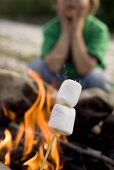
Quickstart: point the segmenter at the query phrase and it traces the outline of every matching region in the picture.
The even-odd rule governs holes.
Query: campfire
[[[23,102],[17,104],[10,107],[8,105],[10,103],[1,101],[0,106],[1,119],[0,132],[0,161],[13,170],[40,170],[41,165],[53,135],[52,131],[48,127],[47,123],[49,119],[51,111],[55,101],[55,98],[52,97],[53,90],[51,86],[46,85],[42,80],[36,73],[29,69],[29,74],[35,82],[35,90],[37,90],[34,95],[28,87],[29,91],[25,92],[27,97],[30,90],[31,97],[32,95],[32,102],[29,102],[26,98],[25,100],[28,105],[24,107],[24,99],[22,100]],[[113,108],[100,98],[92,96],[92,98],[87,98],[80,101],[76,108],[77,112],[77,117],[74,128],[74,132],[72,136],[67,138],[63,136],[58,135],[54,142],[50,153],[45,165],[44,170],[66,170],[68,169],[73,170],[101,170],[99,169],[113,170],[114,166],[113,155],[113,143],[114,139],[112,133],[114,129],[114,126],[110,126],[109,120],[113,118],[113,113],[112,115]],[[97,125],[102,124],[101,130],[101,134],[96,134],[90,130]],[[110,130],[110,142],[107,146],[108,134],[108,130]],[[107,150],[106,146],[110,147]],[[15,109],[12,108],[15,107]]]
[[[13,150],[17,150],[21,147],[22,152],[20,157],[18,161],[21,162],[21,166],[28,170],[37,170],[39,169],[44,158],[45,153],[49,144],[53,134],[49,129],[47,125],[47,122],[50,116],[51,109],[53,102],[51,98],[51,89],[49,86],[46,90],[45,88],[42,80],[36,73],[31,70],[29,70],[29,75],[36,81],[38,88],[38,96],[36,100],[32,106],[24,113],[23,114],[23,120],[20,121],[19,124],[11,123],[14,124],[9,126],[14,126],[16,130],[16,135],[15,135],[11,133],[13,132],[6,128],[4,131],[4,139],[1,139],[0,144],[0,153],[5,164],[12,167],[11,158],[13,151]],[[55,169],[58,170],[62,168],[62,165],[60,161],[60,149],[59,144],[57,139],[55,139],[49,158],[45,166],[45,170],[51,170]],[[9,118],[13,123],[16,118],[16,113],[14,113],[6,108],[5,105],[2,105],[2,109],[5,116]],[[21,110],[21,105],[20,108]]]

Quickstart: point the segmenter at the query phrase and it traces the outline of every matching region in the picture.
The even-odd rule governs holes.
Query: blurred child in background
[[[87,88],[97,87],[103,89],[107,91],[111,90],[111,82],[109,78],[104,71],[105,67],[105,54],[107,49],[109,38],[109,32],[107,27],[104,23],[94,16],[98,8],[99,4],[99,0],[56,0],[57,17],[53,19],[46,24],[44,28],[44,40],[42,46],[41,59],[38,59],[29,63],[29,67],[36,71],[40,74],[44,81],[54,85],[58,88],[64,79],[71,79],[78,80],[84,89]]]

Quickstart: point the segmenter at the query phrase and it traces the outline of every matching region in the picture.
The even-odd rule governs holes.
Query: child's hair
[[[98,9],[100,4],[100,0],[90,0],[90,6],[91,4],[90,13],[91,14],[95,15]]]

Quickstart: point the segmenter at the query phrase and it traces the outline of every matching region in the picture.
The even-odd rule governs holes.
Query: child
[[[57,13],[58,17],[55,18],[45,25],[44,30],[44,41],[42,47],[42,51],[41,55],[42,59],[39,59],[30,63],[29,66],[30,67],[39,73],[44,80],[51,84],[55,83],[57,87],[59,86],[64,79],[69,78],[79,80],[83,88],[89,88],[96,87],[101,88],[108,91],[111,89],[111,83],[108,76],[104,72],[105,66],[104,62],[105,56],[105,51],[106,53],[109,38],[109,34],[107,26],[101,21],[92,15],[91,14],[95,13],[99,3],[99,0],[56,0]]]

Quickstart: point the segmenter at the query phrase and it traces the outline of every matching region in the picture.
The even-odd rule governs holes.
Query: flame
[[[9,130],[6,129],[4,132],[5,136],[5,139],[0,141],[0,152],[5,149],[7,149],[7,152],[5,156],[5,163],[6,165],[10,165],[10,153],[12,146],[13,142],[12,141],[12,136]]]
[[[5,164],[8,166],[10,166],[10,152],[7,152],[5,156]]]
[[[5,139],[0,141],[0,151],[5,148],[8,148],[6,149],[10,150],[12,146],[12,137],[10,131],[6,129],[4,133],[5,135]]]
[[[17,115],[13,112],[7,109],[4,105],[5,104],[2,104],[2,108],[5,116],[12,120],[13,122],[15,120],[16,116]]]
[[[50,85],[47,90],[46,101],[47,105],[46,109],[48,109],[44,112],[46,113],[50,113],[53,102],[54,103],[52,99],[51,101],[51,98],[53,91]],[[49,114],[45,115],[46,119],[47,121],[49,118]]]
[[[17,147],[18,147],[19,144],[24,133],[24,123],[23,122],[19,124],[21,125],[19,126],[16,138],[14,142],[14,146]]]
[[[31,70],[29,70],[29,75],[36,81],[38,92],[38,96],[36,100],[30,109],[27,110],[24,115],[24,122],[21,122],[19,126],[15,140],[12,143],[12,138],[10,132],[7,130],[5,130],[5,138],[4,140],[0,142],[0,152],[4,149],[2,148],[7,148],[7,152],[5,156],[5,164],[9,165],[10,163],[10,152],[12,147],[16,147],[17,148],[23,136],[24,136],[24,145],[22,161],[24,162],[23,165],[27,167],[27,170],[36,170],[40,169],[43,160],[47,149],[50,142],[52,138],[53,134],[50,130],[47,125],[47,121],[48,121],[53,103],[52,98],[51,100],[52,93],[52,89],[50,86],[46,89],[42,80],[38,74]],[[59,152],[58,148],[58,139],[56,138],[54,142],[48,159],[44,168],[46,170],[58,170],[62,168],[60,164]],[[27,157],[31,153],[34,148],[35,146],[36,151],[35,155],[27,161]],[[8,115],[5,107],[3,107],[5,115]],[[36,128],[37,129],[39,129],[37,134]]]
[[[32,158],[23,164],[24,166],[28,166],[28,170],[34,170],[32,169],[36,170],[39,169],[36,167],[39,167],[39,162],[38,161],[39,157],[37,152],[36,155]]]
[[[51,131],[49,129],[47,125],[46,118],[48,120],[51,109],[51,100],[50,98],[51,94],[51,89],[48,89],[47,96],[46,94],[42,79],[34,72],[31,70],[29,70],[29,75],[31,75],[33,79],[37,82],[38,88],[38,96],[35,102],[31,108],[25,113],[25,129],[30,130],[31,132],[31,136],[28,131],[25,131],[25,142],[24,151],[24,155],[26,155],[30,153],[34,145],[34,135],[35,126],[39,127],[41,132],[42,135],[43,133],[44,138],[44,142],[39,151],[39,158],[37,154],[34,158],[33,158],[25,163],[24,165],[28,165],[29,166],[28,170],[32,170],[40,168],[42,162],[44,158],[44,151],[46,151],[45,146],[48,146],[51,140],[53,135]],[[58,170],[59,168],[59,153],[57,149],[57,138],[54,142],[50,156],[51,158],[55,163],[56,168],[55,169]],[[46,170],[50,169],[48,168],[54,169],[54,167],[55,166],[51,165],[47,160],[47,163],[45,167]],[[37,167],[34,167],[30,165],[35,161],[36,162],[38,162],[34,164],[36,165],[37,163]],[[47,101],[47,105],[46,110],[44,108],[45,101]],[[31,142],[28,142],[29,141]]]
[[[36,124],[36,120],[39,115],[39,114],[42,110],[45,100],[45,92],[42,80],[38,76],[36,73],[31,70],[30,69],[29,74],[31,74],[34,79],[35,79],[38,86],[38,96],[35,102],[31,108],[25,113],[25,129],[27,129],[27,131],[25,131],[25,142],[24,151],[24,155],[27,155],[32,151],[34,143],[34,133]],[[31,134],[30,136],[29,132],[30,130]],[[30,141],[32,142],[27,142]]]

